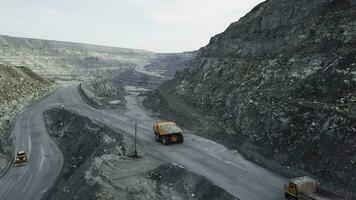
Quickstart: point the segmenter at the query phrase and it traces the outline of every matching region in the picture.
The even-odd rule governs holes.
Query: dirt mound
[[[95,79],[85,80],[80,86],[80,92],[84,99],[88,101],[92,106],[100,108],[114,108],[124,104],[125,100],[125,93],[124,85],[120,81],[116,81],[113,79],[106,79],[99,78]]]
[[[75,195],[80,199],[96,199],[90,197],[93,197],[98,189],[98,185],[90,185],[86,184],[85,175],[85,169],[88,165],[87,160],[95,156],[96,153],[100,153],[99,150],[100,141],[103,139],[104,133],[112,134],[112,131],[104,127],[101,127],[93,124],[88,118],[80,117],[66,110],[58,109],[50,110],[44,113],[45,122],[47,126],[47,129],[58,145],[64,155],[64,165],[61,174],[55,187],[44,199],[72,199]]]
[[[212,183],[203,177],[189,172],[183,168],[179,166],[175,165],[169,165],[165,164],[167,165],[162,165],[146,174],[147,177],[153,180],[157,183],[157,187],[161,193],[167,190],[175,190],[181,195],[182,199],[220,200],[232,200],[237,199],[228,193],[227,193],[222,189],[211,184]]]

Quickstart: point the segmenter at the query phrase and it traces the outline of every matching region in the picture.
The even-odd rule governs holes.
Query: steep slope
[[[8,158],[7,159],[8,146],[7,135],[9,132],[9,125],[17,113],[21,111],[24,105],[32,101],[40,96],[45,94],[53,88],[51,83],[45,80],[34,73],[26,67],[20,67],[4,66],[0,65],[0,174],[6,166]]]
[[[356,192],[356,176],[356,167],[356,99],[356,0],[301,0],[297,1],[279,0],[269,0],[254,8],[249,14],[229,26],[226,31],[212,38],[209,44],[199,50],[190,68],[176,74],[174,79],[163,84],[154,95],[150,95],[146,102],[155,112],[166,111],[162,116],[168,118],[183,114],[173,107],[167,108],[165,96],[170,95],[170,100],[176,99],[197,107],[211,115],[228,130],[229,134],[218,132],[213,138],[223,138],[228,136],[228,140],[220,139],[227,144],[259,162],[264,159],[276,162],[284,168],[299,169],[313,174],[325,184],[335,185]],[[278,168],[272,164],[271,168]]]

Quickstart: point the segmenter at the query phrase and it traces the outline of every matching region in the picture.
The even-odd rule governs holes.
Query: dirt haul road
[[[81,115],[86,116],[95,121],[102,123],[111,128],[133,134],[135,120],[139,121],[138,136],[146,151],[165,160],[186,168],[209,179],[235,196],[243,200],[272,200],[283,199],[282,187],[287,180],[242,158],[237,152],[233,152],[214,142],[189,134],[185,134],[185,142],[180,145],[165,146],[157,143],[154,139],[152,131],[152,125],[155,119],[147,115],[141,104],[143,98],[133,94],[126,96],[126,109],[120,110],[98,110],[84,103],[78,91],[78,86],[70,86],[59,90],[53,94],[27,107],[18,118],[11,137],[14,144],[14,153],[18,150],[25,150],[29,155],[29,162],[25,167],[11,167],[0,180],[0,200],[19,200],[30,199],[35,200],[40,199],[54,184],[63,164],[63,156],[54,142],[47,133],[43,119],[43,111],[61,105]]]

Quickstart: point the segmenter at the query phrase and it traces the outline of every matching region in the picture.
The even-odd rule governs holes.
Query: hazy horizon
[[[210,0],[197,0],[193,2],[188,0],[174,0],[170,1],[160,0],[141,0],[133,2],[126,0],[106,0],[98,2],[93,0],[83,1],[55,0],[51,1],[39,0],[32,0],[26,1],[14,0],[10,2],[2,2],[0,16],[4,19],[0,23],[0,34],[9,36],[83,43],[145,50],[164,53],[169,52],[179,52],[196,50],[208,44],[211,37],[222,32],[231,24],[246,14],[255,6],[264,0],[254,0],[247,2],[242,2],[231,0],[227,0],[223,3]]]

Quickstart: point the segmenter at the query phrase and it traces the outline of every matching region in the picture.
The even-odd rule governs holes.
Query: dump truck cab
[[[174,143],[183,143],[184,139],[183,133],[182,129],[178,127],[176,123],[173,121],[159,121],[161,122],[157,122],[153,125],[153,129],[155,136],[155,140],[162,143],[162,144],[167,145]]]
[[[285,199],[288,200],[336,200],[343,199],[336,195],[328,191],[319,188],[319,182],[316,180],[306,176],[302,176],[304,177],[293,178],[295,179],[290,179],[288,183],[285,186]]]
[[[15,167],[22,166],[26,165],[28,158],[25,151],[18,151],[17,154],[15,162]]]

